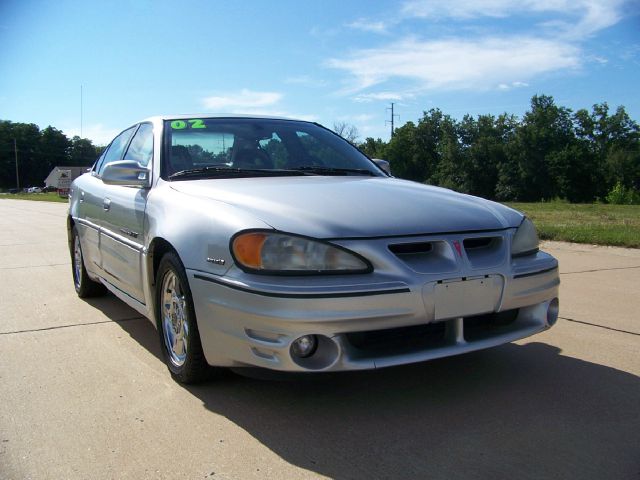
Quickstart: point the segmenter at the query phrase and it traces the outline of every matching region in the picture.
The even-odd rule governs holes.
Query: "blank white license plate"
[[[496,309],[501,294],[502,286],[502,279],[498,277],[485,278],[436,284],[434,289],[435,301],[435,319],[440,320],[492,312]]]

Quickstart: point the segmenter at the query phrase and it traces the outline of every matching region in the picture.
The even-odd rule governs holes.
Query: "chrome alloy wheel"
[[[162,310],[162,325],[164,342],[171,361],[175,366],[180,367],[185,363],[187,356],[187,346],[189,334],[189,328],[187,320],[188,315],[186,301],[182,286],[178,277],[173,270],[168,270],[165,275],[162,282],[162,302],[161,306]]]
[[[82,279],[82,270],[83,262],[79,236],[75,234],[74,242],[73,271],[74,277],[74,281],[76,288],[80,288]]]

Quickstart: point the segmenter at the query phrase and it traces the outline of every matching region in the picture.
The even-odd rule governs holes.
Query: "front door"
[[[149,190],[143,188],[104,184],[103,213],[100,246],[103,269],[107,280],[120,290],[141,303],[145,303],[142,279],[145,220],[145,209]],[[143,123],[135,133],[123,157],[126,160],[132,160],[150,168],[153,155],[153,129],[151,124]]]

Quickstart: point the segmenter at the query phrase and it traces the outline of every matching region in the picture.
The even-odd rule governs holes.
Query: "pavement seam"
[[[0,267],[0,270],[13,270],[31,268],[40,268],[44,267],[61,266],[70,265],[70,261],[65,263],[48,264],[34,265],[21,266],[11,267]]]
[[[564,317],[558,317],[561,319],[572,322],[592,326],[609,330],[636,336],[640,336],[640,333],[623,330],[605,326],[593,323],[583,321]]]
[[[108,320],[93,322],[85,323],[71,324],[56,326],[33,329],[29,329],[13,331],[5,332],[0,332],[0,336],[5,335],[10,335],[24,333],[28,333],[45,331],[76,327],[89,326],[108,323],[121,323],[135,320],[146,319],[146,317],[140,316],[136,316],[134,317],[127,318],[116,320]]]
[[[590,273],[604,271],[621,270],[632,269],[636,269],[640,268],[640,265],[636,266],[624,267],[616,267],[608,268],[596,269],[580,271],[572,272],[561,272],[560,275],[568,275],[573,274]]]

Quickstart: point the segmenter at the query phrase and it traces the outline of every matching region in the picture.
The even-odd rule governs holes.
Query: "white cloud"
[[[536,13],[543,13],[559,15],[564,18],[554,19],[543,25],[556,29],[561,29],[563,34],[570,37],[579,38],[590,35],[598,31],[613,25],[622,18],[621,8],[626,0],[521,0],[517,2],[510,0],[407,0],[401,8],[401,14],[406,17],[436,19],[452,19],[465,20],[482,17],[503,18],[519,14]]]
[[[387,24],[382,21],[373,21],[365,19],[359,19],[357,20],[346,25],[346,26],[350,28],[367,32],[378,33],[387,33]]]
[[[328,83],[324,80],[316,79],[307,75],[300,75],[298,76],[288,77],[283,81],[288,84],[294,84],[312,87],[320,87],[324,86]]]
[[[527,87],[529,86],[529,84],[525,82],[515,81],[508,84],[502,83],[498,85],[498,89],[503,90],[510,90],[514,88],[518,88]]]
[[[67,137],[71,138],[75,136],[79,136],[90,139],[94,145],[106,145],[112,141],[124,128],[110,128],[98,123],[99,124],[84,125],[82,129],[82,135],[80,135],[80,127],[61,128]]]
[[[282,117],[301,120],[312,121],[317,121],[318,117],[313,114],[299,114],[275,107],[276,108],[256,108],[246,107],[242,108],[240,107],[233,110],[232,114],[245,115],[265,116],[278,117]]]
[[[243,89],[238,92],[217,96],[213,96],[202,99],[203,106],[208,109],[220,111],[224,110],[229,113],[250,115],[284,117],[312,121],[317,121],[317,116],[312,114],[296,114],[288,111],[279,106],[279,105],[284,96],[280,93],[274,92],[260,92]]]
[[[348,92],[359,92],[394,78],[408,79],[414,83],[414,91],[469,89],[483,90],[493,88],[497,85],[527,80],[538,75],[559,70],[578,68],[581,64],[579,49],[570,43],[531,37],[493,37],[473,40],[462,39],[426,41],[409,38],[381,48],[357,50],[346,58],[328,60],[327,66],[348,72],[354,81]]]
[[[207,97],[202,100],[204,107],[211,110],[220,111],[232,111],[236,112],[240,109],[255,108],[270,106],[278,103],[283,97],[282,93],[272,92],[264,92],[252,91],[247,89],[243,89],[238,92],[229,93],[224,95]]]
[[[379,22],[360,18],[347,26],[370,31],[386,29],[411,19],[423,19],[432,24],[440,21],[463,22],[463,27],[478,27],[474,36],[431,38],[409,37],[374,48],[361,49],[327,60],[324,65],[346,72],[349,76],[340,94],[356,94],[353,100],[357,102],[386,101],[397,101],[433,90],[490,89],[508,90],[528,86],[528,82],[544,74],[578,69],[591,62],[604,64],[607,59],[589,54],[584,43],[585,39],[619,22],[623,15],[623,6],[632,0],[480,0],[404,0],[396,16]],[[519,34],[487,35],[487,27],[509,24],[516,18],[521,26]],[[390,81],[403,81],[403,90],[391,86]],[[395,91],[371,92],[374,87]]]
[[[405,93],[391,92],[387,91],[385,92],[379,92],[360,94],[356,96],[353,100],[360,103],[366,103],[374,101],[390,101],[395,100],[397,101],[413,97],[413,95]]]
[[[366,122],[373,119],[375,115],[367,114],[357,114],[353,115],[349,115],[341,116],[337,118],[338,121],[349,122],[354,122],[359,123]]]

